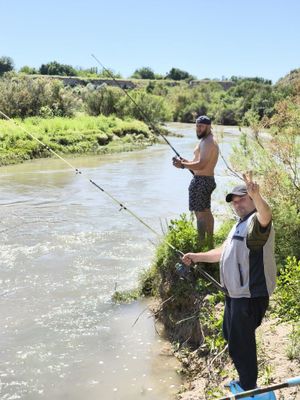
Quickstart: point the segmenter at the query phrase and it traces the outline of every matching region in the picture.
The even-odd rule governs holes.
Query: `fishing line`
[[[148,224],[134,212],[128,208],[110,193],[103,188],[91,179],[85,178],[95,187],[105,194],[120,207],[120,211],[125,210],[155,235],[161,238],[161,235],[156,231]],[[57,157],[72,169],[78,174],[83,175],[81,171],[64,158],[35,136],[22,126],[8,116],[0,110],[0,114],[7,120],[18,127],[41,145],[51,153]],[[201,275],[215,286],[219,290],[224,291],[225,289],[212,277],[206,272],[198,265],[197,270]],[[184,254],[183,252],[175,248],[172,244],[167,241],[164,242],[181,258]]]
[[[115,78],[109,69],[104,66],[97,57],[93,54],[90,55],[95,59],[95,60],[109,76],[116,84],[125,94],[132,102],[140,113],[144,120],[148,125],[149,128],[156,133],[161,136],[170,147],[181,160],[183,160],[183,159],[177,151],[167,139],[153,123],[148,116],[144,111],[137,103]],[[224,162],[226,166],[233,174],[233,175],[242,180],[244,179],[230,167],[219,149],[220,155]],[[194,175],[193,171],[189,169],[193,176]]]
[[[150,129],[156,133],[161,136],[174,152],[181,160],[183,159],[177,151],[168,140],[153,123],[148,116],[144,111],[133,98],[122,86],[114,77],[110,70],[106,68],[94,54],[90,54],[95,60],[110,77],[125,94],[132,102],[135,106],[136,108],[144,119],[144,120],[148,125]]]

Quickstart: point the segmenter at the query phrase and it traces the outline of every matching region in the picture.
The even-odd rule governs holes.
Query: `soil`
[[[230,360],[226,350],[216,357],[202,357],[198,352],[190,353],[185,355],[181,352],[177,354],[181,361],[183,366],[183,371],[187,377],[181,393],[177,396],[179,400],[209,400],[224,396],[230,393],[228,389],[224,388],[224,384],[233,379],[237,379],[237,374]],[[285,323],[279,323],[279,321],[271,318],[265,318],[264,322],[257,330],[257,341],[259,372],[258,387],[284,382],[289,378],[299,376],[300,374],[300,364],[299,360],[289,360],[287,353],[287,348],[292,344],[288,336],[292,330],[292,325]],[[300,400],[300,386],[283,389],[275,392],[277,400]]]

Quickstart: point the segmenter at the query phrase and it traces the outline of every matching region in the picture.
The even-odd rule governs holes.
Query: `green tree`
[[[39,72],[34,68],[26,65],[22,67],[19,71],[21,73],[23,73],[29,75],[37,74]]]
[[[12,58],[6,56],[2,56],[1,58],[0,56],[0,76],[7,72],[15,70],[14,69],[14,63],[12,59]]]
[[[136,69],[134,73],[133,73],[131,77],[137,79],[155,79],[155,75],[153,71],[150,67],[143,67],[139,69]]]
[[[53,61],[46,64],[42,64],[39,70],[40,74],[45,75],[49,75],[68,76],[76,76],[77,72],[72,66],[64,64],[61,64],[56,61]]]
[[[179,69],[177,68],[173,68],[167,73],[166,78],[166,79],[179,80],[192,80],[196,78],[187,72]]]

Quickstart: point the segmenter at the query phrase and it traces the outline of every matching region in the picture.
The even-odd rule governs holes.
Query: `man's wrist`
[[[181,162],[181,168],[184,169],[185,169],[185,165]]]

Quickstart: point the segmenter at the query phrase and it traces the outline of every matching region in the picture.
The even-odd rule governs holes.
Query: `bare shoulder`
[[[219,148],[218,143],[214,135],[211,135],[209,139],[210,139],[211,143],[216,147],[218,148],[218,146]]]
[[[218,144],[214,136],[213,135],[209,135],[209,136],[201,140],[200,145],[199,143],[199,148],[201,149],[205,149],[216,150],[219,148]]]

